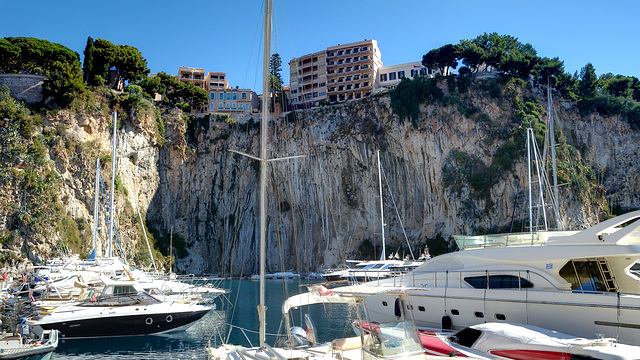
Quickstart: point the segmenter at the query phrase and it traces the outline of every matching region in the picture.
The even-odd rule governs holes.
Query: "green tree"
[[[43,84],[43,94],[45,98],[52,95],[58,105],[64,107],[71,103],[72,100],[79,95],[85,93],[85,84],[82,76],[79,61],[72,64],[61,62],[56,62],[50,72],[49,79],[45,80]]]
[[[580,73],[578,85],[578,95],[584,99],[588,99],[595,98],[597,94],[598,79],[594,67],[591,63],[587,63],[581,70]]]
[[[93,58],[94,42],[92,38],[88,36],[87,43],[85,49],[83,53],[84,57],[83,66],[83,75],[85,82],[89,83],[89,75],[91,74],[93,67]]]
[[[108,40],[100,39],[96,39],[93,43],[94,48],[93,53],[93,66],[89,78],[91,84],[100,85],[101,80],[108,78],[109,73],[109,69],[113,68],[116,73],[116,77],[115,82],[109,85],[116,85],[119,80],[129,83],[134,83],[143,79],[150,71],[147,67],[147,62],[137,48],[127,45],[115,45]]]
[[[535,72],[536,76],[535,77],[536,83],[544,85],[549,85],[555,88],[560,82],[560,78],[564,73],[564,63],[560,61],[558,57],[550,58],[545,57],[543,58],[539,58]]]
[[[19,55],[13,62],[11,71],[48,75],[50,71],[54,69],[54,64],[57,62],[72,64],[79,61],[79,55],[75,52],[62,45],[44,40],[28,37],[8,37],[4,39],[15,46],[13,52],[15,55],[15,48],[19,48]]]
[[[598,82],[599,88],[602,93],[611,95],[617,97],[623,97],[631,99],[633,98],[634,91],[633,87],[634,83],[634,78],[620,75],[615,75],[615,77],[612,73],[608,73],[600,76]]]
[[[422,64],[429,69],[437,69],[444,75],[448,75],[449,69],[457,67],[460,54],[460,50],[457,45],[447,44],[439,48],[431,50],[423,56]]]
[[[269,65],[269,83],[271,96],[270,101],[270,107],[271,111],[274,111],[275,105],[276,102],[281,103],[282,100],[281,93],[283,81],[281,74],[282,66],[282,61],[278,53],[271,54]]]
[[[14,45],[10,42],[4,38],[0,38],[0,72],[12,72],[15,68],[16,63],[20,56],[20,48]]]

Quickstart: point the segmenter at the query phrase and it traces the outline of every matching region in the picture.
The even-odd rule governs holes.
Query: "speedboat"
[[[640,220],[640,211],[635,211],[602,222],[583,231],[552,231],[464,238],[463,250],[434,257],[416,270],[402,276],[358,285],[336,288],[334,292],[357,292],[370,295],[364,297],[371,321],[388,322],[396,318],[399,307],[411,312],[419,327],[451,329],[459,329],[487,322],[505,322],[532,325],[585,338],[596,338],[601,335],[626,344],[640,345],[640,277],[634,267],[640,259]],[[407,298],[400,300],[393,292],[404,291]]]
[[[26,323],[38,334],[45,330],[58,329],[62,338],[85,338],[155,334],[185,329],[208,312],[212,307],[191,302],[182,302],[162,301],[144,292],[138,283],[129,281],[112,282],[105,279],[105,285],[99,297],[93,295],[86,299],[63,304],[58,307],[42,311],[39,315],[27,319]]]
[[[466,350],[473,350],[507,359],[521,360],[540,359],[589,359],[612,360],[630,360],[640,358],[640,347],[636,346],[621,344],[611,338],[585,339],[533,326],[495,322],[471,326],[453,334],[430,334],[424,331],[420,335],[421,341],[427,352],[440,355],[446,355],[452,353],[466,354]]]

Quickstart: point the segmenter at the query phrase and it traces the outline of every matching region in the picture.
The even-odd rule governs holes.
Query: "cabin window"
[[[419,306],[418,309],[419,311],[424,312],[425,312],[425,307],[423,306]]]
[[[452,309],[451,312],[452,315],[457,315],[461,314],[458,312],[460,311],[456,309]]]
[[[503,314],[495,314],[495,318],[502,321],[506,320],[506,316]]]
[[[489,275],[488,278],[485,274],[480,276],[472,276],[463,278],[465,281],[474,288],[479,289],[497,289],[520,288],[534,288],[533,284],[528,280],[512,275]],[[487,279],[488,281],[488,288],[487,285]]]
[[[409,310],[413,310],[413,306],[409,304],[408,306],[407,304],[407,309]]]
[[[388,305],[386,301],[384,301],[382,302],[383,306],[387,306]]]
[[[571,284],[571,290],[592,291],[604,291],[613,292],[617,291],[616,283],[607,261],[603,260],[586,260],[582,261],[570,261],[561,268],[559,273],[562,278]]]
[[[474,312],[474,316],[478,318],[484,318],[484,313],[482,312],[476,311],[478,312]]]

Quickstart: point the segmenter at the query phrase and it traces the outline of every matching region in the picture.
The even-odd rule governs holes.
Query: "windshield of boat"
[[[608,262],[603,259],[589,259],[580,261],[576,260],[569,261],[560,269],[559,273],[562,278],[571,284],[571,289],[575,291],[598,291],[613,292],[617,291],[617,287],[615,279]]]
[[[418,337],[417,331],[412,322],[405,322],[376,324],[372,327],[371,336],[371,341],[365,341],[364,350],[379,356],[392,356],[400,354],[408,354],[416,352],[421,353],[423,349]]]

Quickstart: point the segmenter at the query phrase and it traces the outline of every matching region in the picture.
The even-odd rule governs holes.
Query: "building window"
[[[358,80],[360,76],[358,75],[354,75],[353,79],[354,77],[354,80]]]
[[[427,69],[425,68],[421,68],[420,70],[420,74],[425,75],[427,74]]]
[[[343,72],[343,68],[339,68],[341,69],[338,69],[338,73],[342,73]]]
[[[352,89],[352,85],[347,85],[346,88],[346,90],[351,90]]]
[[[353,61],[356,62],[359,60],[359,56],[358,58],[357,56],[353,58]]]
[[[222,102],[221,101],[218,105],[218,109],[223,109],[224,106]]]
[[[351,67],[347,67],[346,70],[348,72],[349,72],[353,69]]]
[[[210,100],[215,100],[216,96],[215,97],[215,93],[210,93]]]
[[[363,87],[365,87],[369,86],[369,82],[364,82],[363,85]]]
[[[362,65],[362,69],[367,69],[368,67],[368,65],[366,64],[364,65]]]
[[[419,74],[419,71],[417,70],[411,70],[411,78],[412,78]]]
[[[358,53],[359,49],[357,48],[356,47],[353,51],[353,53]]]
[[[335,63],[335,61],[332,61],[327,64],[329,65],[334,65]]]
[[[340,77],[339,79],[338,77],[338,82],[343,82],[344,81],[344,77]]]
[[[345,52],[345,54],[350,54],[351,53],[351,49],[347,49]]]
[[[344,86],[339,86],[338,91],[340,91],[344,90]]]
[[[338,64],[343,64],[343,59],[339,59],[341,60],[338,60]]]
[[[367,51],[368,49],[368,47],[363,47],[362,46],[361,51]]]
[[[331,57],[334,56],[334,52],[329,52],[327,56]]]
[[[357,65],[353,67],[353,69],[354,71],[359,70],[359,66]]]
[[[350,81],[352,77],[351,76],[347,76],[346,79],[346,81]]]
[[[225,103],[225,109],[230,109],[230,103]]]
[[[368,78],[369,76],[369,74],[364,74],[363,73],[362,78]]]
[[[321,87],[323,87],[327,85],[325,84],[327,83],[323,82],[318,85]]]
[[[321,92],[320,91],[319,96],[325,96],[326,94],[326,92]]]
[[[404,77],[405,77],[405,72],[403,71],[398,71],[398,78],[400,79]]]
[[[241,100],[245,100],[247,99],[247,95],[246,93],[242,93],[241,98],[243,99]],[[294,92],[296,91],[294,90],[293,90]]]
[[[343,51],[341,50],[337,52],[337,54],[338,56],[343,55]]]
[[[357,82],[354,86],[355,89],[358,89],[360,86],[359,82],[358,84]]]
[[[395,80],[396,78],[396,74],[395,72],[391,72],[390,74],[389,72],[389,80]]]
[[[236,103],[232,103],[232,109],[236,109]]]
[[[220,100],[224,100],[224,93],[219,93],[219,95],[218,99]]]
[[[351,62],[351,58],[347,58],[346,61],[346,63],[350,63]]]
[[[387,81],[387,74],[380,74],[380,81]]]

